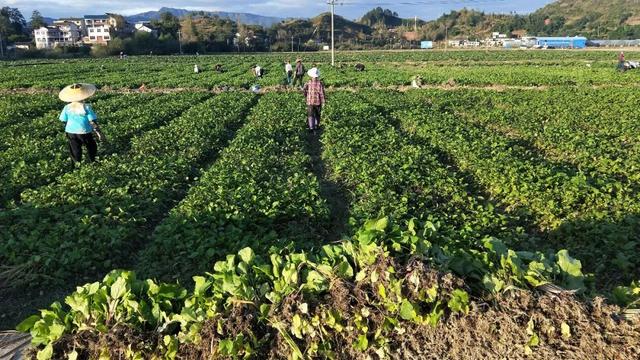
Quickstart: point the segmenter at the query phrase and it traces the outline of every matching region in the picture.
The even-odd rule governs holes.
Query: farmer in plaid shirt
[[[321,113],[322,107],[325,103],[325,96],[324,85],[319,81],[320,71],[315,67],[308,71],[308,74],[312,79],[306,83],[303,89],[306,99],[308,114],[308,122],[309,130],[314,131],[319,127]]]

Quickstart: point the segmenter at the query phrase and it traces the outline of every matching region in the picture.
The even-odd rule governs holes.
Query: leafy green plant
[[[401,228],[386,218],[367,222],[351,239],[335,245],[326,245],[319,251],[307,254],[303,253],[257,255],[250,247],[215,263],[211,272],[194,278],[194,287],[189,291],[176,284],[157,283],[151,280],[137,280],[133,272],[113,271],[100,282],[83,285],[65,299],[66,306],[57,303],[20,323],[18,329],[32,334],[40,358],[47,359],[60,349],[58,345],[64,335],[85,331],[106,337],[116,326],[124,324],[137,333],[152,331],[163,333],[163,341],[146,351],[171,359],[178,357],[182,349],[200,345],[207,335],[207,345],[217,354],[234,358],[252,358],[271,338],[260,328],[265,326],[273,329],[287,346],[286,353],[295,358],[330,356],[339,350],[333,339],[352,339],[353,350],[361,352],[372,351],[383,356],[390,353],[389,336],[410,326],[434,326],[449,316],[463,316],[470,311],[472,301],[469,290],[453,286],[457,280],[431,283],[428,267],[436,264],[427,256],[432,249],[419,253],[394,254],[390,247],[407,240],[406,234],[424,233],[413,222]],[[366,298],[366,303],[345,304],[331,300],[331,288],[346,285],[358,290],[355,296]],[[243,315],[248,327],[241,333],[235,333],[224,319]],[[485,256],[511,254],[511,250],[502,247],[493,239]],[[530,321],[528,349],[538,344],[534,326]],[[505,269],[493,268],[486,273],[499,277]],[[216,329],[214,334],[204,332],[205,327]],[[541,276],[540,281],[551,281]]]

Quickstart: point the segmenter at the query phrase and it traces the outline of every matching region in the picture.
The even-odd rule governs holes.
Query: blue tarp
[[[580,48],[578,49],[586,48],[587,39],[584,37],[536,37],[536,45],[541,46],[546,46],[558,48]]]
[[[433,47],[433,42],[431,41],[422,41],[421,44],[421,49],[432,49]]]

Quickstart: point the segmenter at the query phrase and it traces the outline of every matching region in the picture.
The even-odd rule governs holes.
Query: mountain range
[[[447,37],[452,38],[482,38],[495,31],[506,33],[557,36],[569,36],[582,35],[592,39],[601,38],[610,38],[623,39],[640,38],[640,2],[636,0],[557,0],[527,15],[490,14],[466,8],[446,14],[435,20],[425,22],[418,19],[417,24],[420,28],[421,36],[432,40],[443,40]],[[159,19],[162,12],[168,12],[181,18],[195,12],[240,22],[249,25],[257,25],[267,28],[277,25],[281,31],[311,33],[325,27],[319,25],[326,23],[328,19],[325,13],[310,19],[287,19],[248,13],[213,11],[198,11],[176,8],[163,7],[156,11],[151,11],[124,17],[130,22],[149,21]],[[391,10],[383,9],[378,7],[366,13],[356,22],[337,16],[336,30],[348,37],[360,33],[369,34],[377,27],[393,28],[400,26],[412,27],[415,19],[403,19]],[[52,21],[46,17],[47,22]]]
[[[423,29],[423,34],[435,40],[442,40],[447,36],[451,38],[482,38],[495,31],[520,35],[527,34],[537,36],[585,36],[590,39],[635,39],[640,38],[640,3],[636,0],[557,0],[527,15],[517,15],[487,14],[479,11],[464,9],[446,14],[436,20],[428,22]]]
[[[163,7],[157,11],[151,11],[124,17],[127,21],[133,23],[138,22],[155,20],[159,19],[161,13],[168,12],[180,18],[184,17],[193,12],[204,13],[211,16],[216,16],[240,22],[249,25],[259,25],[267,28],[284,20],[283,18],[265,16],[247,13],[226,12],[220,11],[197,11],[175,8]]]

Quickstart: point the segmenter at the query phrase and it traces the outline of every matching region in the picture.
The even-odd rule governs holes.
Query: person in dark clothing
[[[365,68],[364,64],[360,63],[359,63],[355,65],[355,69],[357,72],[361,72],[365,70]]]
[[[69,148],[72,160],[78,164],[82,159],[82,148],[86,146],[88,153],[89,161],[94,162],[97,154],[97,145],[92,133],[95,133],[99,141],[106,141],[97,123],[97,115],[89,104],[84,103],[85,100],[94,95],[96,91],[96,86],[89,84],[74,84],[64,88],[59,94],[59,98],[63,101],[68,103],[61,112],[59,119],[65,123],[65,130],[66,136],[69,141]]]
[[[312,79],[304,85],[303,91],[306,99],[308,114],[308,121],[309,131],[315,131],[319,127],[322,107],[325,103],[325,91],[324,86],[319,79],[320,73],[316,67],[309,70],[308,74]]]
[[[293,86],[295,87],[297,83],[301,87],[303,86],[303,82],[305,71],[305,69],[301,59],[299,57],[296,61],[296,65],[294,75]]]
[[[219,73],[223,73],[224,72],[224,68],[223,68],[222,64],[216,64],[215,67],[215,71]]]

